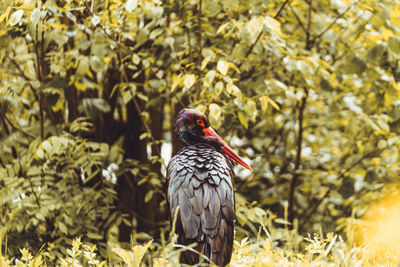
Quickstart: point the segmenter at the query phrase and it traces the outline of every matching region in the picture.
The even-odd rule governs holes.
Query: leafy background
[[[306,0],[223,0],[151,1],[147,0],[37,1],[0,0],[0,184],[2,253],[10,259],[20,256],[22,246],[36,253],[45,245],[45,261],[54,262],[70,254],[67,249],[78,236],[87,244],[96,244],[101,258],[110,258],[112,246],[129,247],[130,239],[140,243],[155,238],[153,246],[164,246],[170,229],[166,213],[165,188],[165,168],[170,156],[181,148],[172,131],[176,113],[183,107],[193,107],[207,113],[213,127],[252,165],[253,173],[238,167],[235,181],[238,225],[236,239],[253,238],[267,233],[273,247],[290,245],[294,252],[304,251],[303,236],[315,232],[349,234],[349,227],[368,214],[368,206],[388,192],[395,195],[399,169],[400,75],[400,1]],[[361,244],[360,238],[353,239],[348,234],[349,243]],[[315,240],[325,240],[324,234]],[[326,245],[334,239],[329,236]]]

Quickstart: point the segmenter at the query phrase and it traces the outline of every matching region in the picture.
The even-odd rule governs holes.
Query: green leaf
[[[247,31],[249,35],[251,40],[253,41],[257,38],[261,31],[263,27],[263,18],[261,17],[257,17],[250,20],[247,25]]]
[[[230,64],[228,64],[230,63],[223,60],[219,60],[217,64],[217,69],[222,75],[226,75],[229,69]]]
[[[227,92],[232,95],[237,97],[241,97],[242,95],[242,93],[240,89],[235,85],[231,83],[228,83],[226,86]]]
[[[14,26],[20,22],[22,18],[24,11],[25,10],[20,9],[11,14],[9,21],[10,25],[13,26]]]
[[[79,112],[83,112],[87,114],[87,115],[91,117],[95,117],[97,116],[99,112],[105,113],[109,112],[111,108],[110,107],[108,103],[103,99],[99,98],[83,98],[78,106],[78,108]]]
[[[398,36],[393,35],[391,36],[390,36],[388,41],[388,45],[391,50],[396,53],[400,53],[400,37]]]
[[[247,129],[248,127],[248,120],[247,116],[242,112],[240,111],[239,110],[238,115],[239,120],[243,126]]]
[[[99,234],[90,232],[89,232],[86,234],[88,238],[92,239],[99,240],[103,239],[103,236]]]
[[[186,74],[183,79],[183,83],[186,88],[189,89],[195,84],[196,80],[196,76],[193,74]]]
[[[60,222],[59,221],[58,227],[62,233],[63,231],[64,234],[68,234],[68,232],[67,228],[64,223]]]
[[[32,12],[30,17],[30,21],[31,21],[33,26],[35,27],[39,21],[40,17],[40,10],[37,8],[35,8]]]
[[[209,111],[210,109],[209,116],[210,124],[215,128],[219,128],[221,124],[221,120],[222,110],[220,106],[217,104],[213,103],[209,105]]]
[[[145,196],[145,200],[144,198],[145,203],[149,202],[152,198],[154,194],[154,190],[151,190],[147,192]]]
[[[205,76],[204,81],[204,85],[205,87],[209,87],[212,83],[214,79],[216,72],[215,70],[210,70]]]
[[[280,22],[273,18],[269,16],[265,16],[264,21],[264,25],[268,27],[270,29],[275,33],[278,35],[282,35],[281,28],[280,30],[281,25]]]
[[[261,107],[263,112],[266,112],[267,109],[269,104],[271,104],[271,106],[273,106],[276,110],[280,110],[280,107],[269,97],[265,95],[263,97],[262,95],[260,99]]]
[[[132,12],[133,10],[137,8],[138,2],[138,0],[128,0],[126,3],[125,7],[128,12]]]

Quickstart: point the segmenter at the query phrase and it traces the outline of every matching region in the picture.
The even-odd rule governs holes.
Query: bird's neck
[[[186,128],[184,128],[179,131],[179,135],[180,139],[184,145],[188,146],[204,142],[202,136],[200,136],[196,134],[191,130]]]
[[[192,130],[185,128],[180,131],[179,135],[180,139],[185,146],[188,146],[202,143],[207,144],[213,146],[216,150],[221,152],[221,143],[218,142],[218,139],[212,136],[201,136],[195,133]]]

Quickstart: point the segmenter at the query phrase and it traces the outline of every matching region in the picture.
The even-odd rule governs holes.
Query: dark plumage
[[[172,158],[167,169],[168,192],[167,196],[170,209],[170,217],[173,222],[175,210],[179,207],[179,211],[177,215],[176,228],[179,243],[185,245],[197,243],[195,249],[206,256],[217,265],[224,266],[230,262],[233,244],[233,232],[235,216],[235,204],[232,180],[233,175],[231,157],[247,168],[252,169],[234,153],[211,128],[205,115],[196,110],[184,109],[177,116],[175,132],[185,146],[179,153]],[[182,253],[181,262],[192,265],[202,261],[198,254],[188,251]]]

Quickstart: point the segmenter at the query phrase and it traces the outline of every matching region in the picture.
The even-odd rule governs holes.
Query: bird
[[[204,262],[204,256],[220,267],[230,263],[233,247],[235,213],[235,201],[233,183],[233,160],[252,171],[251,167],[229,147],[210,125],[209,121],[203,113],[197,110],[185,108],[178,113],[174,130],[178,138],[182,143],[184,147],[172,158],[167,167],[167,201],[169,205],[169,215],[171,224],[175,224],[175,232],[178,236],[178,243],[185,246],[196,243],[194,248],[198,252],[187,250],[181,253],[180,262],[186,264],[193,265]]]

